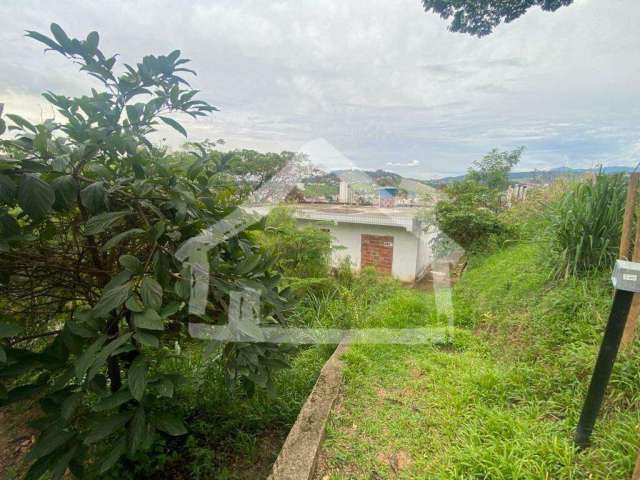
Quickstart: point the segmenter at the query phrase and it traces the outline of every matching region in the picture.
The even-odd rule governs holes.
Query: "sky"
[[[106,54],[119,53],[121,63],[135,63],[145,54],[165,54],[180,48],[198,74],[191,82],[203,98],[221,110],[204,119],[178,118],[189,131],[189,141],[224,138],[226,148],[251,148],[262,151],[303,151],[324,168],[386,169],[408,177],[425,179],[463,173],[493,147],[502,150],[527,147],[517,170],[547,169],[561,166],[634,165],[640,161],[640,3],[636,0],[581,0],[552,14],[534,8],[515,22],[498,27],[492,36],[480,38],[448,31],[446,21],[423,10],[419,0],[163,1],[64,1],[0,0],[0,18],[6,19],[0,32],[0,103],[5,103],[5,113],[16,113],[36,122],[56,114],[40,95],[45,89],[71,96],[84,94],[95,84],[68,61],[53,52],[44,54],[40,44],[23,36],[26,29],[48,33],[50,22],[59,23],[70,36],[85,37],[92,29],[100,32],[100,47]],[[184,140],[176,132],[163,129],[154,138],[177,149]]]

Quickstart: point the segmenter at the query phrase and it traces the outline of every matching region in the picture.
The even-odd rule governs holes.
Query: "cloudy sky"
[[[104,53],[118,52],[122,61],[133,63],[146,53],[165,54],[179,47],[199,74],[192,84],[221,111],[206,119],[184,122],[192,140],[224,138],[228,148],[253,148],[264,151],[303,150],[320,158],[332,152],[328,167],[382,168],[423,179],[462,172],[491,148],[510,149],[523,145],[527,148],[519,170],[552,168],[557,166],[634,165],[640,160],[640,4],[637,0],[576,0],[575,4],[551,14],[535,10],[483,39],[448,32],[445,21],[422,10],[419,0],[166,1],[0,1],[0,18],[5,19],[0,34],[0,102],[6,103],[5,112],[21,114],[34,121],[54,115],[39,93],[47,89],[69,95],[83,94],[92,84],[75,67],[54,53],[43,54],[39,44],[22,36],[27,28],[47,33],[49,23],[57,22],[71,35],[84,37],[90,30],[98,30]],[[170,145],[179,146],[181,139],[171,131],[160,134]]]

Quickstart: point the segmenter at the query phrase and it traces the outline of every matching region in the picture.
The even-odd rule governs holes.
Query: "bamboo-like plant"
[[[580,182],[559,201],[552,209],[550,225],[550,231],[553,248],[556,254],[553,275],[557,278],[565,278],[592,273],[610,268],[615,260],[620,239],[626,192],[626,185],[622,175],[606,175],[601,172],[591,181]]]

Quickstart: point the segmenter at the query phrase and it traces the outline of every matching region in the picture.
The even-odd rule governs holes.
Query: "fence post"
[[[640,452],[639,450],[633,474],[631,480],[640,480]]]
[[[620,245],[619,258],[626,260],[629,260],[629,252],[631,244],[631,229],[633,221],[637,192],[639,173],[633,172],[630,175],[625,206],[621,240]]]
[[[633,344],[638,316],[640,316],[640,295],[635,293],[625,326],[621,343],[621,347],[624,352]],[[639,173],[633,172],[630,177],[624,221],[627,222],[627,218],[630,216],[628,228],[630,229],[635,208]],[[637,219],[634,243],[633,248],[632,261],[636,262],[640,261],[640,219]],[[624,236],[621,240],[620,254],[622,257],[623,251]],[[623,236],[624,234],[624,224],[623,222]],[[628,237],[630,232],[626,232]],[[628,246],[626,251],[628,254]]]

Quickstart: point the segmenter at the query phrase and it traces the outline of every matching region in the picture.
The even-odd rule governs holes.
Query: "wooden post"
[[[632,345],[635,335],[637,320],[640,315],[640,295],[634,293],[634,296],[625,327],[621,343],[621,347],[624,352]],[[633,172],[629,181],[629,192],[633,189],[634,191],[631,205],[629,204],[630,198],[630,194],[627,195],[627,203],[625,209],[625,216],[624,221],[627,222],[628,212],[630,210],[632,215],[635,208],[635,198],[637,194],[638,178],[640,174]],[[636,222],[636,227],[632,258],[634,262],[640,261],[640,217]],[[622,258],[624,237],[621,241],[620,254]],[[623,224],[623,234],[624,232],[624,222]],[[628,246],[626,251],[628,252]]]
[[[634,470],[631,480],[640,480],[640,452],[639,450],[638,454],[635,467]]]
[[[631,243],[631,229],[633,221],[638,185],[638,180],[640,173],[634,172],[630,174],[630,175],[626,200],[620,246],[619,257],[621,259],[628,260]]]

